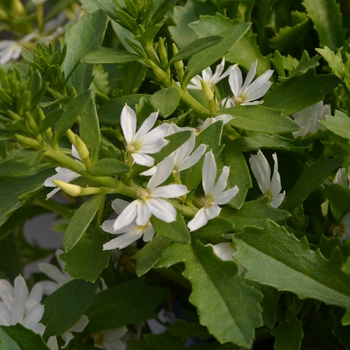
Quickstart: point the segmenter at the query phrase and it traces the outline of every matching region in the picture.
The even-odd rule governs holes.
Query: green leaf
[[[157,235],[149,242],[137,253],[131,258],[135,259],[137,262],[136,269],[136,273],[139,277],[146,273],[155,265],[167,248],[171,242],[171,240],[163,236]]]
[[[50,350],[40,335],[26,328],[21,324],[18,323],[14,326],[0,326],[0,346],[1,350]]]
[[[224,109],[219,112],[221,114],[228,113],[234,118],[228,123],[232,126],[239,129],[272,134],[293,132],[300,129],[299,125],[295,123],[290,119],[281,115],[281,110],[257,105],[259,106],[238,106]]]
[[[263,197],[252,201],[245,202],[243,206],[238,210],[233,209],[228,207],[224,207],[221,212],[222,216],[230,220],[234,223],[236,231],[242,231],[246,228],[244,227],[253,225],[259,227],[264,227],[267,219],[269,219],[279,223],[283,223],[291,214],[287,211],[274,208],[270,206],[267,197]]]
[[[0,198],[2,198],[2,203],[0,207],[0,225],[2,225],[13,212],[22,206],[27,199],[31,197],[32,194],[42,188],[44,181],[49,177],[53,175],[55,171],[51,168],[29,176],[15,177],[0,177]]]
[[[340,343],[343,344],[346,349],[348,349],[350,345],[350,331],[349,333],[350,327],[348,326],[344,326],[341,321],[342,319],[346,314],[346,312],[344,316],[344,310],[337,307],[332,307],[330,312],[332,316],[332,320],[334,323],[334,328],[332,329],[332,333],[338,338]]]
[[[253,62],[257,59],[257,74],[260,75],[270,68],[270,60],[262,55],[256,41],[256,34],[252,34],[247,31],[241,38],[227,53],[225,56],[226,61],[236,64],[236,63],[248,70]],[[200,17],[199,21],[194,22],[189,25],[196,33],[199,38],[203,38],[214,35],[218,35],[228,29],[239,23],[238,19],[233,21],[229,18],[224,16],[217,12],[214,17],[206,15]]]
[[[139,102],[142,97],[148,99],[150,98],[150,95],[142,94],[136,94],[134,95],[125,96],[118,98],[109,100],[108,102],[98,109],[99,120],[101,124],[110,125],[116,124],[120,122],[120,117],[122,110],[127,103],[131,108],[135,109],[135,105]]]
[[[150,25],[158,24],[158,23],[162,22],[164,18],[167,14],[170,10],[171,11],[175,4],[176,4],[177,0],[163,0],[159,6],[155,8],[155,10],[153,14],[152,15],[152,20]],[[158,1],[157,1],[158,3],[160,2]]]
[[[105,198],[105,194],[101,193],[92,197],[79,207],[71,219],[64,236],[63,242],[63,246],[66,252],[72,249],[79,241],[87,229],[94,217],[101,204]]]
[[[347,309],[341,320],[341,322],[343,326],[347,326],[350,325],[350,309]]]
[[[199,52],[220,42],[222,39],[221,37],[216,35],[211,35],[213,36],[208,36],[198,39],[197,39],[188,45],[178,51],[172,58],[169,62],[169,65],[171,65],[178,61],[186,59],[190,57],[194,54]]]
[[[113,176],[122,174],[126,173],[130,171],[130,167],[126,164],[123,162],[113,158],[103,158],[95,163],[89,171],[89,173],[93,176]]]
[[[221,237],[225,234],[233,232],[233,226],[234,228],[233,222],[223,217],[219,216],[211,220],[209,220],[207,224],[199,229],[191,233],[192,237],[203,239],[209,239]]]
[[[231,200],[228,205],[234,208],[239,209],[244,203],[248,189],[252,187],[252,184],[249,170],[245,159],[243,155],[241,150],[229,138],[225,138],[223,142],[225,146],[218,159],[221,162],[218,162],[218,168],[222,166],[229,166],[230,168],[229,176],[227,182],[227,188],[231,188],[237,185],[239,190],[237,194]]]
[[[186,86],[192,78],[197,74],[217,61],[223,57],[228,51],[244,34],[250,27],[250,23],[240,23],[220,33],[220,35],[223,39],[222,41],[215,45],[201,51],[191,57],[188,63],[187,68],[183,80]]]
[[[325,95],[333,90],[340,82],[339,78],[332,74],[315,75],[313,70],[310,69],[303,75],[285,81],[269,92],[264,97],[264,104],[265,106],[283,110],[283,114],[286,116],[293,114],[314,104],[323,99]]]
[[[274,349],[279,350],[296,350],[300,349],[302,340],[304,335],[303,330],[302,322],[292,313],[291,319],[287,321],[282,322],[279,326],[271,331],[271,332],[275,337]]]
[[[178,213],[175,222],[167,223],[159,219],[154,216],[151,217],[151,223],[155,230],[156,234],[167,238],[174,242],[185,243],[189,243],[191,239],[190,233],[182,215]]]
[[[99,277],[101,273],[108,265],[111,251],[103,251],[103,244],[109,240],[108,235],[98,228],[94,232],[86,231],[76,245],[67,253],[61,254],[59,258],[66,263],[64,270],[66,272],[73,278],[78,279],[82,279],[94,283]]]
[[[63,114],[60,118],[56,123],[54,131],[54,140],[57,142],[62,135],[64,135],[67,130],[72,127],[78,117],[88,103],[91,97],[91,91],[87,90],[79,95],[68,103]]]
[[[41,321],[47,327],[44,334],[47,338],[54,335],[60,335],[76,324],[84,313],[95,293],[97,285],[81,280],[76,279],[69,282],[62,286],[45,299],[43,303],[45,307],[45,311]]]
[[[190,297],[190,301],[197,309],[200,319],[200,323],[207,328],[210,333],[221,343],[231,342],[238,345],[246,347],[250,347],[254,337],[254,329],[262,325],[261,310],[259,303],[263,296],[253,288],[246,285],[244,281],[237,273],[237,265],[232,261],[223,261],[215,255],[212,248],[204,246],[197,240],[192,240],[192,245],[187,245],[174,243],[170,246],[166,255],[157,266],[162,266],[166,267],[180,261],[184,261],[186,267],[183,275],[191,281],[193,291]]]
[[[336,184],[324,184],[325,188],[325,195],[328,200],[329,201],[333,217],[339,222],[343,217],[350,209],[350,188],[345,188],[340,185]]]
[[[95,102],[93,98],[90,98],[82,111],[80,121],[80,136],[83,141],[86,145],[90,152],[90,156],[93,162],[97,160],[100,147],[101,140],[101,136],[98,117]]]
[[[287,195],[285,199],[280,208],[286,210],[291,211],[301,203],[314,191],[326,180],[328,176],[332,174],[336,169],[338,169],[343,160],[339,159],[333,159],[327,160],[324,155],[315,162],[310,166],[306,164],[305,165],[301,174],[297,181],[290,192]]]
[[[326,46],[325,45],[324,49],[318,48],[316,48],[316,50],[327,62],[336,76],[342,80],[345,78],[347,71],[345,64],[343,62],[342,55],[340,51],[335,52],[331,50]]]
[[[84,62],[96,64],[122,64],[128,62],[132,62],[136,61],[140,59],[140,57],[132,53],[128,52],[124,50],[108,48],[109,47],[101,47],[96,50],[88,53],[83,59]]]
[[[159,111],[159,114],[165,118],[171,115],[176,109],[177,108],[180,101],[180,95],[177,89],[173,87],[168,87],[170,88],[161,89],[151,96],[150,101],[151,105],[153,106],[156,111]]]
[[[312,19],[315,28],[318,34],[320,42],[321,47],[327,46],[333,50],[335,50],[343,46],[345,34],[345,31],[342,27],[342,16],[340,10],[339,5],[336,0],[320,0],[316,2],[312,0],[304,0],[303,4],[306,8],[308,16]]]
[[[196,141],[195,148],[202,144],[208,145],[206,151],[212,150],[216,158],[222,150],[221,141],[222,132],[223,128],[223,123],[219,121],[214,123],[207,128],[203,131],[196,137]],[[193,166],[185,171],[181,172],[181,179],[183,184],[187,186],[188,190],[195,189],[201,182],[202,178],[203,156],[202,159]]]
[[[350,277],[340,270],[342,262],[340,250],[336,249],[336,254],[332,254],[332,258],[328,260],[318,251],[311,250],[306,239],[298,240],[284,228],[269,220],[263,229],[251,226],[246,228],[243,233],[235,235],[234,239],[237,249],[233,256],[246,270],[245,278],[277,288],[278,290],[289,291],[296,294],[301,299],[311,298],[322,301],[327,304],[336,305],[348,309],[350,305],[350,293],[349,289]]]
[[[199,324],[194,323],[190,323],[179,319],[177,319],[175,323],[175,324],[169,326],[167,330],[172,334],[174,335],[181,336],[183,341],[185,341],[190,337],[198,337],[201,339],[205,340],[211,338],[211,336],[206,328]]]
[[[154,318],[157,314],[155,311],[158,305],[162,303],[169,293],[169,290],[148,286],[142,278],[139,278],[123,283],[108,289],[96,295],[90,304],[88,309],[85,313],[90,321],[86,328],[87,332],[95,331],[99,331],[111,329],[148,320]]]
[[[326,116],[326,120],[320,120],[319,122],[332,132],[337,135],[342,137],[346,139],[350,139],[350,118],[343,113],[337,111],[335,116]]]
[[[91,13],[86,13],[73,25],[67,27],[67,31],[65,36],[65,40],[67,45],[67,53],[62,67],[67,78],[78,62],[90,52],[98,49],[101,45],[107,25],[107,16],[100,10]],[[79,66],[74,71],[70,77],[69,81],[76,90],[78,94],[88,89],[91,83],[93,66],[85,62],[80,62]],[[103,6],[103,1],[96,1],[95,4]]]
[[[181,337],[177,336],[175,336],[167,332],[166,332],[162,334],[147,334],[143,337],[148,345],[149,349],[156,350],[161,350],[165,349],[170,350],[180,350],[184,349],[183,344]]]
[[[114,20],[117,20],[118,18],[116,13],[117,7],[115,3],[113,1],[109,0],[93,0],[94,3],[108,16]]]

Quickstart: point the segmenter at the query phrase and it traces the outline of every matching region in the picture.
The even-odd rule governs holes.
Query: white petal
[[[38,266],[40,270],[41,271],[49,277],[56,282],[61,285],[65,284],[71,280],[70,278],[54,265],[47,263],[39,263]]]
[[[108,242],[103,245],[103,250],[107,250],[118,249],[116,248],[122,249],[128,246],[137,240],[141,237],[142,237],[143,232],[140,230],[138,230],[136,225],[135,225],[133,230],[131,230],[123,234],[116,238],[115,238]]]
[[[137,213],[137,208],[139,204],[139,200],[135,200],[129,204],[118,217],[115,221],[114,223],[114,227],[113,227],[115,231],[120,229],[128,225],[135,220]]]
[[[188,227],[191,232],[197,230],[202,227],[206,225],[208,221],[208,218],[206,214],[205,208],[201,208],[196,214],[192,220],[187,224]]]
[[[146,224],[149,220],[152,214],[151,211],[151,209],[148,203],[148,199],[147,201],[140,201],[138,208],[136,220],[137,225],[142,226],[146,225]]]
[[[174,156],[174,166],[178,168],[186,158],[187,158],[194,148],[195,144],[195,135],[196,134],[192,133],[190,138],[182,145],[176,150],[171,154]]]
[[[48,339],[47,344],[47,346],[52,350],[59,350],[56,336],[52,336]]]
[[[22,323],[26,328],[31,329],[36,325],[38,324],[42,317],[44,312],[44,306],[40,304],[37,304],[27,315],[24,319]]]
[[[153,113],[151,113],[150,116],[145,119],[143,123],[139,129],[136,133],[134,139],[134,141],[139,140],[145,135],[149,132],[154,125],[157,119],[158,115],[157,111]]]
[[[214,201],[216,197],[220,195],[227,186],[227,181],[229,174],[230,169],[226,166],[224,166],[221,174],[216,184],[210,193],[214,199]]]
[[[112,207],[115,212],[119,215],[129,204],[130,203],[124,200],[119,198],[112,201]]]
[[[158,165],[157,171],[150,179],[148,183],[147,188],[150,192],[152,192],[154,188],[155,188],[165,181],[169,176],[172,171],[174,163],[174,161],[173,157],[167,157],[161,161]]]
[[[14,289],[9,282],[3,279],[0,279],[0,297],[3,302],[8,309],[9,310],[13,309],[12,308],[12,304],[15,297],[15,294]]]
[[[241,71],[237,65],[236,67],[231,73],[229,76],[229,84],[232,92],[234,96],[239,96],[242,85],[243,79]]]
[[[12,306],[12,320],[11,324],[15,325],[17,323],[22,323],[24,317],[25,307],[24,302],[17,296],[16,296],[13,301]]]
[[[158,198],[152,198],[147,201],[149,205],[153,215],[157,217],[159,219],[166,222],[172,222],[176,220],[176,213],[177,215],[175,208],[168,202],[162,199]]]
[[[276,208],[278,208],[283,201],[285,197],[285,192],[281,193],[277,195],[275,195],[272,199],[269,204],[273,207]]]
[[[163,186],[155,188],[152,192],[152,197],[171,198],[178,198],[184,195],[189,192],[186,186],[185,185],[171,184],[169,185]]]
[[[68,331],[77,332],[82,332],[88,323],[89,321],[88,317],[84,315],[83,314],[76,324],[71,327]]]
[[[42,336],[44,333],[46,328],[47,327],[42,324],[43,323],[39,323],[32,326],[34,327],[31,327],[31,330],[35,333],[40,334]]]
[[[247,88],[253,80],[256,74],[256,69],[257,61],[253,61],[249,70],[244,83],[241,90],[241,93],[246,93],[246,90]]]
[[[62,334],[61,333],[61,337],[65,343],[64,342],[63,348],[67,346],[72,339],[74,338],[73,334],[69,331],[67,331]]]
[[[43,289],[43,294],[46,295],[50,295],[60,287],[60,285],[58,283],[49,281],[40,281],[39,283],[42,285]]]
[[[202,72],[202,75],[203,79],[206,83],[210,83],[210,81],[212,77],[212,71],[210,67],[205,68]]]
[[[132,142],[135,135],[136,129],[136,115],[134,111],[126,104],[123,109],[121,114],[120,121],[121,126],[125,139],[128,144]]]
[[[270,189],[270,185],[271,173],[270,167],[265,157],[259,149],[257,155],[252,155],[249,159],[249,164],[250,162],[252,172],[258,183],[259,187],[263,194],[264,194]]]
[[[0,301],[0,325],[9,326],[11,322],[11,314],[9,310],[5,305],[4,303]]]
[[[154,162],[154,158],[145,154],[139,153],[132,153],[132,158],[134,159],[135,163],[141,165],[151,167],[149,166],[153,166]]]
[[[154,154],[159,152],[163,147],[169,143],[169,141],[164,139],[165,138],[156,138],[151,135],[149,133],[139,140],[139,142],[141,145],[137,151],[134,152],[137,153],[145,153]]]
[[[153,239],[155,232],[153,226],[150,224],[149,224],[144,231],[143,237],[143,241],[146,242],[151,241]]]
[[[201,144],[193,153],[182,162],[178,168],[178,171],[181,171],[187,169],[191,167],[199,161],[208,146],[204,144]]]
[[[204,160],[202,171],[202,178],[203,178],[202,182],[204,191],[206,194],[211,192],[214,186],[215,179],[217,171],[217,169],[215,159],[213,154],[212,151],[210,151],[206,153]]]
[[[33,287],[28,297],[28,299],[33,300],[37,301],[35,302],[40,302],[42,298],[43,290],[43,288],[41,284],[40,283],[36,283]]]
[[[221,209],[218,205],[214,204],[213,203],[210,207],[206,208],[205,207],[206,213],[206,217],[207,215],[208,220],[214,219],[216,217],[220,214]]]
[[[237,186],[234,186],[234,187],[223,192],[218,196],[215,199],[215,203],[219,205],[223,205],[228,203],[238,192],[239,190]]]
[[[220,243],[215,245],[207,244],[212,246],[215,254],[222,260],[225,261],[233,261],[232,255],[236,250],[233,248],[231,243]]]
[[[24,279],[21,275],[20,275],[16,277],[14,281],[14,289],[15,295],[19,297],[21,300],[21,301],[25,302],[28,298],[29,293],[28,288]]]

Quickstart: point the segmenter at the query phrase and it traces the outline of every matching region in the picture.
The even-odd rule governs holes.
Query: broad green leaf
[[[118,18],[116,13],[117,7],[114,1],[108,0],[93,0],[94,3],[108,16],[114,20],[117,20]]]
[[[217,44],[201,51],[191,57],[188,63],[187,68],[183,80],[185,85],[197,74],[217,61],[223,57],[228,51],[244,34],[250,27],[250,23],[240,23],[220,33],[220,36],[224,39]]]
[[[336,305],[345,308],[349,308],[350,304],[349,276],[340,270],[342,260],[340,250],[337,248],[329,261],[320,252],[311,250],[306,239],[298,240],[284,228],[269,220],[263,229],[252,226],[246,228],[243,233],[235,235],[234,239],[237,249],[233,256],[246,270],[245,278],[271,286],[277,289],[294,293],[301,299],[311,298],[322,301],[327,304]]]
[[[135,109],[135,105],[139,102],[142,97],[149,99],[151,95],[139,94],[134,95],[125,96],[118,98],[109,100],[109,101],[97,110],[99,118],[100,124],[111,125],[116,124],[120,122],[120,117],[122,110],[127,103],[131,108]]]
[[[63,242],[63,246],[66,252],[72,249],[79,241],[87,229],[94,217],[101,204],[105,200],[105,195],[102,193],[92,197],[79,207],[71,219],[64,236]]]
[[[93,297],[97,286],[96,284],[89,283],[83,280],[76,279],[69,282],[59,288],[44,300],[45,311],[41,321],[46,327],[44,335],[47,338],[54,335],[60,335],[76,324],[83,314],[85,314],[85,311]]]
[[[281,115],[281,110],[257,105],[259,106],[238,106],[221,110],[220,113],[230,114],[233,118],[229,123],[232,126],[239,129],[272,134],[293,132],[300,129],[299,125],[295,123],[290,119]]]
[[[70,128],[71,128],[88,103],[91,97],[91,91],[87,90],[79,95],[68,103],[63,114],[57,122],[56,121],[54,132],[54,140],[57,142],[62,135]]]
[[[95,163],[89,171],[90,174],[94,176],[113,176],[122,174],[126,173],[130,171],[130,167],[126,164],[123,162],[113,158],[103,158]]]
[[[157,262],[160,258],[171,242],[171,240],[163,236],[157,235],[149,242],[137,253],[132,257],[137,261],[136,270],[136,275],[141,276],[150,270]]]
[[[243,206],[238,210],[227,207],[224,207],[221,212],[222,216],[230,220],[234,223],[235,227],[235,231],[244,231],[245,226],[249,226],[253,225],[259,227],[264,227],[267,219],[269,219],[279,223],[283,223],[291,214],[287,211],[274,208],[269,205],[267,197],[263,197],[252,201],[245,202]]]
[[[190,337],[194,337],[194,336],[198,337],[203,340],[211,338],[211,335],[209,334],[207,329],[201,325],[196,323],[190,323],[183,320],[177,319],[175,323],[175,324],[169,326],[167,330],[172,334],[174,335],[181,336],[183,341],[187,340]]]
[[[140,59],[140,57],[132,53],[128,52],[124,50],[108,48],[109,47],[101,47],[94,51],[87,54],[83,59],[84,62],[98,64],[123,64],[123,63],[136,61]]]
[[[230,233],[232,233],[234,227],[233,222],[223,217],[219,216],[211,220],[209,220],[207,224],[199,229],[191,233],[191,236],[196,238],[203,239],[209,239],[221,237],[225,234]]]
[[[60,108],[58,108],[53,110],[46,115],[44,120],[40,122],[39,128],[39,132],[42,133],[55,124],[62,116],[64,112],[64,109]]]
[[[228,205],[234,208],[239,209],[244,203],[248,189],[252,187],[252,184],[249,170],[245,159],[243,155],[241,150],[229,138],[225,138],[223,142],[225,146],[218,159],[217,163],[221,166],[229,166],[230,168],[229,176],[227,182],[227,188],[231,188],[237,185],[239,190],[235,197],[232,198]]]
[[[176,4],[177,0],[164,0],[166,1],[162,1],[160,5],[153,10],[155,10],[153,14],[152,12],[152,18],[151,25],[157,24],[163,21],[164,17],[166,16],[169,11],[171,11],[175,4]]]
[[[264,97],[264,104],[265,106],[283,110],[283,114],[286,116],[293,114],[314,104],[323,99],[325,95],[333,90],[340,82],[339,78],[332,74],[315,75],[313,70],[308,70],[305,74],[285,81],[269,92]]]
[[[271,331],[271,332],[275,337],[274,349],[279,350],[296,350],[300,349],[302,340],[304,335],[302,323],[293,313],[290,320],[282,322],[279,326]]]
[[[268,149],[288,151],[303,154],[305,149],[301,147],[298,142],[293,139],[287,138],[276,134],[272,135],[264,134],[257,134],[253,134],[248,136],[244,136],[236,139],[234,143],[238,148],[244,152],[251,151],[255,151],[259,149]]]
[[[190,233],[182,215],[178,213],[175,222],[167,223],[159,219],[152,215],[151,222],[153,227],[154,227],[156,234],[167,238],[174,242],[185,243],[189,243],[191,239]]]
[[[206,152],[210,151],[211,149],[216,157],[219,155],[222,150],[221,141],[222,132],[223,128],[223,123],[219,121],[220,122],[216,122],[200,133],[196,138],[196,144],[195,148],[202,144],[208,145]],[[195,189],[200,183],[202,179],[203,156],[202,159],[198,162],[192,167],[181,172],[181,179],[183,184],[187,186],[188,190]]]
[[[66,272],[73,278],[78,279],[82,279],[94,283],[99,278],[100,274],[108,265],[111,251],[103,251],[103,244],[109,240],[107,234],[97,227],[94,231],[86,231],[76,245],[67,253],[61,254],[59,258],[66,263],[64,270]]]
[[[38,172],[41,170],[43,170],[49,166],[49,164],[41,164],[42,159],[43,157],[44,151],[33,152],[25,151],[17,154],[15,152],[11,158],[13,159],[5,160],[0,163],[0,177],[9,177],[13,176],[14,177],[18,177],[26,175],[30,175]]]
[[[342,55],[340,51],[335,52],[331,50],[326,46],[325,45],[324,49],[318,48],[316,50],[327,62],[336,76],[342,80],[345,78],[347,71],[345,64],[343,62]]]
[[[198,39],[197,39],[188,45],[178,51],[172,58],[169,62],[169,65],[171,65],[178,61],[186,59],[190,57],[194,54],[214,45],[220,42],[222,39],[220,36],[216,35],[211,35],[213,36],[208,36]]]
[[[90,52],[98,49],[101,45],[107,25],[107,16],[100,10],[90,13],[86,13],[73,25],[67,27],[67,31],[65,37],[65,41],[67,45],[67,53],[63,65],[63,69],[67,78],[78,62]],[[93,66],[85,62],[80,62],[79,66],[74,71],[70,77],[69,81],[76,90],[78,94],[88,89],[91,83]],[[95,3],[102,6],[102,0]]]
[[[326,120],[321,120],[320,123],[333,133],[346,139],[350,139],[350,118],[345,115],[345,114],[337,112],[335,116],[326,116]]]
[[[177,89],[173,87],[168,87],[170,88],[161,89],[151,96],[150,101],[151,105],[153,106],[156,111],[158,111],[161,116],[165,118],[171,115],[176,109],[177,108],[180,101],[180,95]]]
[[[1,350],[50,350],[40,335],[26,328],[21,324],[18,323],[14,326],[0,326],[0,345]]]
[[[55,171],[51,168],[29,176],[15,177],[0,177],[0,198],[2,198],[2,204],[0,207],[0,225],[2,225],[7,219],[16,209],[20,208],[31,195],[35,192],[42,188],[44,181],[49,177],[53,175]]]
[[[197,39],[196,33],[190,28],[189,24],[194,22],[198,20],[200,15],[208,14],[213,15],[217,12],[217,7],[210,2],[203,3],[196,1],[192,0],[188,0],[184,6],[175,6],[174,10],[174,14],[172,18],[174,22],[174,26],[169,26],[168,28],[171,35],[172,39],[180,49],[188,45],[192,42]]]
[[[80,121],[80,136],[81,138],[88,148],[90,152],[90,157],[94,163],[97,159],[101,141],[101,136],[98,117],[95,103],[93,98],[90,98],[82,111]]]
[[[314,191],[339,167],[342,162],[342,159],[333,159],[327,160],[324,155],[315,162],[310,166],[305,164],[304,168],[300,176],[290,192],[287,195],[284,201],[279,208],[291,211],[302,202]]]
[[[256,34],[252,34],[247,32],[242,37],[227,53],[225,56],[226,60],[231,63],[237,63],[248,70],[253,62],[257,59],[257,74],[260,75],[270,68],[270,63],[268,58],[262,55],[256,41]],[[233,21],[229,18],[224,16],[217,12],[214,16],[201,16],[199,20],[190,24],[190,27],[195,31],[199,38],[205,38],[212,35],[217,35],[239,23],[238,19]]]
[[[182,274],[191,281],[193,291],[189,300],[197,309],[201,324],[206,327],[211,334],[221,343],[231,342],[235,344],[249,348],[251,346],[254,336],[254,329],[262,325],[261,310],[259,303],[263,296],[253,288],[248,286],[244,281],[237,273],[238,269],[236,264],[232,261],[223,261],[216,256],[212,248],[204,246],[198,241],[193,239],[191,245],[173,243],[157,265],[159,267],[166,267],[180,261],[185,262],[185,270]]]
[[[339,222],[343,217],[350,209],[350,188],[345,188],[340,185],[336,184],[325,184],[325,195],[328,200],[329,201],[333,217]]]
[[[90,321],[86,328],[87,332],[106,330],[111,329],[152,319],[156,316],[156,308],[162,303],[169,293],[168,290],[147,285],[141,277],[136,279],[120,284],[115,287],[110,288],[96,295],[90,304],[88,309],[85,313]]]
[[[320,47],[326,46],[334,50],[335,50],[343,46],[344,39],[345,35],[345,31],[342,27],[342,16],[340,10],[339,5],[336,0],[320,0],[316,2],[312,0],[304,0],[303,4],[306,8],[308,16],[312,19],[315,28],[318,34],[320,42]]]

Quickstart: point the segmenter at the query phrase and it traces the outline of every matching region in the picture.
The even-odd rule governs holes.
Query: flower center
[[[94,341],[95,345],[101,346],[105,345],[105,337],[103,333],[104,332],[96,332],[98,333],[94,333],[93,336]]]
[[[132,143],[127,144],[126,149],[129,153],[133,153],[138,151],[141,147],[141,146],[140,142],[137,141]]]
[[[238,105],[242,104],[244,101],[245,103],[246,97],[247,96],[241,95],[239,96],[235,96],[234,99],[235,104]]]
[[[142,200],[146,200],[147,198],[148,196],[149,198],[149,192],[145,189],[138,189],[136,192],[137,196]]]
[[[212,206],[213,202],[214,202],[212,197],[209,195],[210,196],[202,197],[200,200],[200,205],[203,207],[207,208],[211,206]]]

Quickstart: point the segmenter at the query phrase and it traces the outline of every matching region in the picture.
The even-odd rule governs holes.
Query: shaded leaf
[[[151,105],[153,106],[156,111],[159,111],[159,114],[165,118],[171,115],[176,109],[180,101],[180,95],[177,89],[173,87],[162,89],[161,89],[151,96],[150,101]]]
[[[89,171],[90,174],[94,176],[113,176],[122,174],[126,173],[130,171],[130,167],[126,164],[123,162],[113,158],[103,158],[95,163],[91,168]]]
[[[94,51],[88,53],[83,59],[84,62],[98,64],[120,64],[128,62],[132,62],[136,61],[140,59],[140,57],[132,53],[123,50],[110,48],[106,47],[101,47]]]

